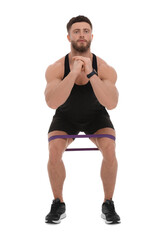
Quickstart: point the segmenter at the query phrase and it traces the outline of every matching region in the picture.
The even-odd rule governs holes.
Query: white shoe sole
[[[62,219],[66,218],[66,213],[65,213],[61,215],[59,220],[55,221],[57,220],[47,221],[45,222],[47,223],[56,223],[56,224],[60,223]]]
[[[116,221],[117,222],[111,221],[106,220],[106,218],[105,214],[102,213],[101,215],[101,219],[102,217],[105,221],[105,222],[109,224],[114,223],[120,223],[120,220]]]

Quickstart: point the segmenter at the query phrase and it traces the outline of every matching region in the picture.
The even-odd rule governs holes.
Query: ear
[[[92,41],[93,39],[93,33],[92,35]]]
[[[71,42],[69,34],[67,36],[68,41]]]

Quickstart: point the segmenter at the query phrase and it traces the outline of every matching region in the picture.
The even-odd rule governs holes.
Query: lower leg
[[[110,200],[112,199],[115,187],[117,173],[117,169],[118,165],[117,160],[115,156],[110,156],[113,159],[109,159],[109,156],[107,158],[105,157],[102,162],[101,171],[101,178],[103,183],[104,193],[104,202],[106,199]]]
[[[55,199],[58,198],[59,198],[62,203],[63,201],[63,193],[62,195],[64,181],[66,176],[65,168],[62,160],[58,159],[56,160],[50,159],[48,163],[48,172],[50,181],[53,194]]]

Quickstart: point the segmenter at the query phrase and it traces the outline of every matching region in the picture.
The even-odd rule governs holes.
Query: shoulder
[[[103,80],[104,79],[112,80],[115,83],[117,80],[117,75],[116,70],[105,61],[101,58],[97,56],[97,60],[98,72],[99,77]]]
[[[65,56],[63,57],[47,67],[45,74],[45,76],[47,80],[52,79],[53,76],[55,76],[62,79],[64,74],[64,62]]]

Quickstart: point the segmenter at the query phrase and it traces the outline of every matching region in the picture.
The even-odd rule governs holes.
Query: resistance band
[[[49,142],[55,139],[60,139],[75,138],[100,138],[105,137],[111,139],[115,141],[115,136],[108,134],[93,134],[89,135],[59,135],[51,136],[48,140]],[[96,150],[100,150],[97,148],[68,148],[64,151],[83,151]]]

